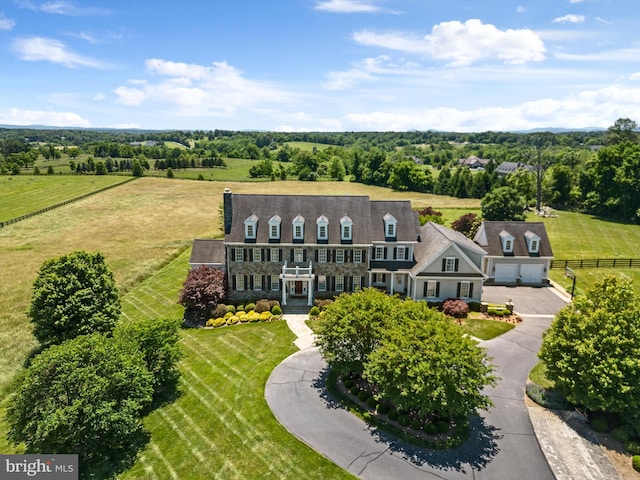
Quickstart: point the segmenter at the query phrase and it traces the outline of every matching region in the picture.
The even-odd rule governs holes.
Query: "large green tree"
[[[510,187],[499,187],[494,189],[490,192],[481,200],[482,216],[486,221],[523,221],[525,218],[524,212],[525,202],[519,192]]]
[[[14,444],[25,443],[27,453],[74,453],[79,455],[81,470],[86,473],[125,466],[135,458],[136,448],[146,436],[140,416],[152,400],[152,376],[146,368],[142,353],[130,342],[124,342],[96,333],[79,337],[51,347],[35,357],[30,365],[16,380],[7,408],[7,419],[10,426],[8,437]]]
[[[484,351],[446,316],[430,308],[423,302],[406,301],[397,303],[393,316],[395,320],[383,331],[381,343],[370,355],[364,367],[364,377],[381,390],[383,397],[388,399],[397,407],[404,410],[417,409],[423,415],[435,413],[442,418],[464,418],[476,409],[488,409],[492,404],[490,398],[481,392],[485,386],[495,384],[495,378],[492,374],[493,369]]]
[[[102,254],[79,251],[53,259],[49,259],[43,263],[34,282],[32,299],[27,313],[34,325],[34,335],[43,344],[57,344],[77,336],[95,332],[111,332],[115,326],[121,311],[120,297],[113,275]]]
[[[584,295],[576,297],[574,301],[559,312],[548,331],[544,334],[542,346],[539,355],[546,365],[549,378],[555,382],[557,388],[567,396],[568,400],[589,410],[617,413],[633,424],[640,435],[640,298],[635,292],[631,282],[614,277],[607,277]]]

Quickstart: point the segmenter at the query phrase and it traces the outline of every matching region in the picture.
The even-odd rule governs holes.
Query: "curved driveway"
[[[493,480],[534,479],[539,480],[554,479],[533,431],[523,399],[523,389],[528,373],[536,363],[542,333],[549,325],[553,315],[565,302],[550,289],[506,289],[502,287],[485,287],[485,299],[502,303],[511,297],[517,310],[523,318],[523,322],[514,329],[498,338],[481,343],[493,360],[500,380],[498,386],[485,390],[494,402],[494,407],[473,420],[470,439],[457,449],[442,451],[426,450],[409,445],[370,426],[344,409],[326,394],[324,387],[327,366],[316,347],[309,347],[290,356],[273,371],[267,383],[265,397],[276,418],[293,434],[346,470],[363,479],[461,479],[466,478]]]

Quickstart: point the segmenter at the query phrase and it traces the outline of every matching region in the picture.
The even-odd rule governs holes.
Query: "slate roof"
[[[223,240],[195,239],[193,245],[189,263],[195,265],[203,264],[212,265],[225,265],[225,248]]]
[[[347,215],[352,221],[352,244],[370,244],[375,241],[385,241],[383,216],[389,212],[397,221],[397,241],[416,241],[418,232],[418,218],[409,201],[371,201],[368,196],[294,195],[269,195],[233,194],[231,198],[232,204],[232,223],[230,231],[225,237],[226,243],[245,243],[244,220],[255,214],[258,218],[255,243],[269,243],[269,221],[275,214],[281,218],[280,243],[287,244],[293,243],[293,219],[299,216],[304,217],[304,243],[311,244],[317,243],[317,229],[316,220],[323,215],[328,219],[328,244],[341,244],[340,219]]]
[[[498,166],[495,171],[499,174],[508,174],[514,172],[519,169],[525,169],[530,171],[534,171],[534,167],[525,164],[520,162],[511,162],[505,161]]]
[[[420,228],[420,234],[421,242],[414,246],[414,253],[417,263],[412,269],[412,274],[418,274],[428,265],[449,245],[453,242],[463,249],[468,249],[476,252],[482,255],[486,254],[485,250],[473,242],[461,233],[433,222],[428,222]]]
[[[546,230],[544,222],[508,222],[484,221],[480,227],[474,239],[477,244],[484,248],[489,256],[534,257],[553,257],[553,253]],[[528,230],[540,237],[539,253],[530,255],[527,245],[525,234]],[[499,235],[503,230],[514,237],[514,245],[512,254],[505,254],[502,248],[502,244]]]

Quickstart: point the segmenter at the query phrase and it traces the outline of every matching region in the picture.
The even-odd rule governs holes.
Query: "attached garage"
[[[544,266],[541,264],[521,264],[520,274],[521,282],[524,284],[541,284],[543,280],[543,270]]]
[[[518,264],[496,264],[494,277],[496,283],[516,283],[517,278]]]

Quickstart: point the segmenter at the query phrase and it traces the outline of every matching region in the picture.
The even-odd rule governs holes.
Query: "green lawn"
[[[273,368],[296,349],[292,342],[295,338],[283,321],[264,324],[250,324],[211,330],[184,330],[182,344],[185,355],[179,366],[182,374],[179,399],[151,413],[144,421],[151,434],[151,441],[141,453],[136,464],[120,478],[155,478],[201,479],[208,478],[238,479],[253,478],[296,479],[305,478],[354,478],[291,436],[274,418],[264,399],[264,387]],[[130,321],[147,317],[182,316],[182,308],[175,303],[187,272],[190,248],[155,275],[145,280],[123,297],[123,320]]]
[[[128,178],[112,176],[78,175],[19,175],[15,176],[0,176],[0,221],[4,221],[21,216],[58,203],[75,198],[88,193],[129,180]]]
[[[505,333],[515,327],[515,325],[510,323],[493,320],[477,319],[468,318],[463,320],[463,328],[467,334],[482,340],[489,340]]]
[[[293,148],[297,148],[304,151],[312,152],[314,147],[318,150],[322,150],[327,148],[332,145],[311,142],[297,141],[293,141],[289,142],[285,142],[289,147]]]
[[[618,258],[640,258],[640,225],[624,224],[606,220],[590,215],[573,212],[557,211],[558,218],[547,218],[541,219],[532,215],[528,217],[529,221],[544,221],[556,259],[569,259]],[[576,269],[576,294],[580,293],[589,288],[595,283],[602,280],[606,275],[618,275],[633,281],[636,290],[640,291],[640,269]],[[560,284],[570,292],[572,280],[564,277],[564,270],[554,270],[550,270],[550,278]]]

